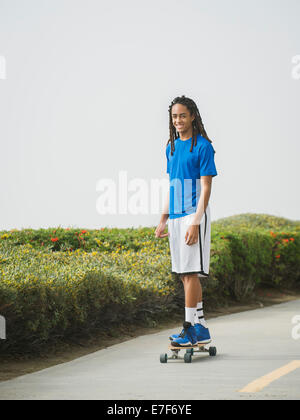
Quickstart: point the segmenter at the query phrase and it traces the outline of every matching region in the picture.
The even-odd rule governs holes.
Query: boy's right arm
[[[166,223],[169,217],[169,194],[167,194],[167,196],[163,210],[160,221],[160,223]]]
[[[160,221],[155,231],[155,236],[161,238],[165,238],[163,237],[169,236],[169,233],[163,233],[165,230],[167,221],[169,217],[169,192],[168,192],[164,206]]]

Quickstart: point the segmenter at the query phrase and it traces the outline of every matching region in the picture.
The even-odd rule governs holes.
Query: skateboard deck
[[[171,345],[170,343],[168,347],[170,351],[171,349],[172,355],[169,357],[167,353],[163,354],[160,355],[160,362],[163,363],[167,363],[168,360],[181,359],[183,359],[185,363],[191,363],[192,361],[192,356],[196,353],[209,353],[210,356],[216,356],[217,352],[217,351],[216,347],[211,347],[207,348],[206,346],[212,341],[207,342],[209,343],[202,344],[198,344],[193,346],[181,347],[176,347]],[[183,358],[178,355],[181,350],[185,350],[186,352]]]
[[[177,350],[192,349],[196,349],[205,347],[205,346],[211,342],[210,340],[208,343],[199,344],[192,346],[177,346],[179,347],[174,346],[171,344],[169,344],[168,348],[171,350]]]

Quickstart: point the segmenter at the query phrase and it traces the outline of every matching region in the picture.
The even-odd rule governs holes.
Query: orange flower
[[[58,241],[58,240],[57,236],[56,238],[51,238],[51,241],[54,242]]]
[[[282,241],[288,243],[289,241],[289,239],[282,239]]]
[[[81,233],[84,234],[88,231],[85,230],[81,230]]]
[[[280,258],[280,254],[279,254],[274,257],[278,259]]]
[[[294,241],[294,240],[293,236],[291,239],[290,237],[290,241]]]

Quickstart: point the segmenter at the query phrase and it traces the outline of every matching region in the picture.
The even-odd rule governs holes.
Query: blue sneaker
[[[211,340],[210,334],[208,328],[206,328],[199,323],[194,326],[196,332],[198,344],[207,344],[212,341]]]
[[[183,329],[180,334],[174,334],[170,336],[169,337],[169,338],[172,342],[173,340],[178,338],[181,337],[184,332],[184,329]]]
[[[183,329],[178,338],[174,339],[171,343],[172,346],[177,347],[188,347],[192,346],[197,345],[197,337],[195,329],[194,325],[193,327],[190,322],[184,322],[183,325]]]
[[[209,329],[204,327],[199,323],[198,323],[194,325],[197,337],[197,340],[198,344],[207,344],[212,341],[211,340]],[[180,334],[174,334],[169,337],[170,340],[173,341],[177,339],[182,336],[183,333],[184,335],[184,329],[183,329]]]

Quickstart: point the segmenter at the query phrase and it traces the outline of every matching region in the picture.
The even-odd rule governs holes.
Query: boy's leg
[[[198,280],[199,278],[199,283],[200,285],[198,299],[197,298],[197,303],[201,303],[202,301],[202,287],[199,277]],[[186,296],[185,281],[185,275],[181,275],[180,277],[182,281],[185,293],[185,297]]]
[[[207,328],[207,324],[204,318],[203,307],[203,303],[202,298],[203,300],[202,288],[200,279],[199,278],[200,286],[200,290],[199,297],[197,305],[197,309],[195,317],[195,324],[199,324],[199,323],[206,328]]]
[[[197,324],[197,328],[200,329],[199,322],[206,327],[204,318],[203,314],[202,299],[202,286],[198,275],[187,275],[181,274],[180,278],[183,284],[185,295],[185,322],[190,322],[193,326]],[[199,333],[198,342],[204,342],[209,341],[207,334],[204,337],[203,334]],[[174,334],[169,337],[171,341],[178,341],[182,333],[180,334]],[[201,306],[201,312],[198,310]]]
[[[200,289],[199,292],[198,303],[202,302],[202,296],[203,298],[202,293],[202,286],[199,278]]]
[[[197,275],[182,275],[181,278],[183,282],[185,295],[185,322],[189,322],[193,325],[195,324],[198,300],[201,289],[200,283],[199,279]]]
[[[200,324],[207,329],[207,324],[204,317],[203,310],[203,305],[202,286],[199,277],[196,275],[183,275],[182,280],[184,285],[185,297],[185,304],[186,308],[195,308],[196,306],[196,311],[194,311],[194,324]]]
[[[200,281],[198,276],[196,275],[185,275],[181,277],[184,284],[185,298],[185,306],[189,308],[195,308],[197,307],[197,303],[203,301],[198,299],[202,298],[202,289]]]
[[[199,295],[200,283],[198,276],[194,275],[181,275],[180,277],[183,283],[185,294],[185,321],[183,324],[183,329],[181,333],[168,337],[172,340],[172,345],[177,347],[186,347],[197,344],[198,340],[196,332],[194,325],[195,321],[195,316],[197,308],[197,303]]]

